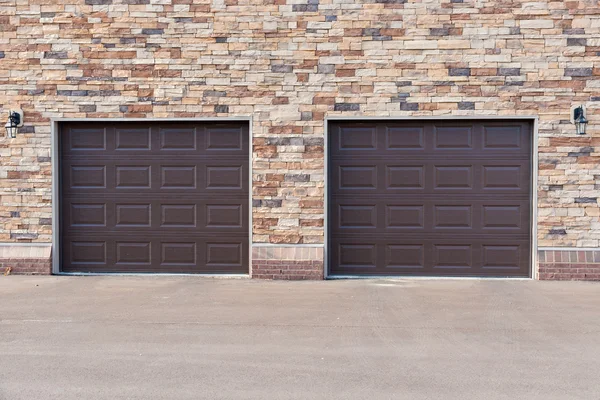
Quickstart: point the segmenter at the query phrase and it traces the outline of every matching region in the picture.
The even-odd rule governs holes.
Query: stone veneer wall
[[[433,116],[526,115],[539,117],[539,216],[538,237],[540,246],[599,247],[600,234],[598,195],[600,180],[600,117],[600,8],[596,0],[550,1],[441,0],[437,1],[386,0],[62,0],[25,0],[17,2],[0,2],[0,117],[3,122],[9,107],[21,107],[25,113],[25,124],[16,140],[0,137],[0,242],[49,242],[51,238],[51,186],[50,131],[52,118],[127,118],[134,117],[173,118],[253,116],[253,235],[255,243],[316,244],[324,243],[324,116]],[[571,105],[587,105],[590,135],[577,138],[568,117]]]

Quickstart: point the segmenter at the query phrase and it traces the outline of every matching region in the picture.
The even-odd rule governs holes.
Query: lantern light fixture
[[[8,119],[5,125],[6,132],[8,137],[12,138],[16,138],[18,129],[19,127],[23,126],[23,111],[19,109],[15,110],[9,110],[9,114]]]
[[[572,115],[572,121],[576,127],[576,133],[580,135],[586,135],[586,128],[589,121],[585,118],[585,109],[581,104],[580,106],[573,108]]]

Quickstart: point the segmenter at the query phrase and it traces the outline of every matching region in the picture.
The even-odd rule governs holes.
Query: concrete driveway
[[[0,277],[0,400],[87,399],[414,399],[599,399],[600,393],[600,285],[595,283],[486,280],[368,280],[309,282],[274,282],[183,277],[21,277]]]

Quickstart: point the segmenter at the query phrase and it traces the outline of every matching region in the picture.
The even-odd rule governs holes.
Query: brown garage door
[[[447,122],[443,121],[415,122],[341,122],[330,125],[330,265],[330,273],[336,275],[506,276],[528,276],[530,260],[530,194],[532,126],[529,122],[509,121]]]
[[[179,123],[131,122],[127,123],[70,123],[61,125],[61,270],[65,272],[147,272],[180,273],[248,273],[248,149],[248,125],[225,123]]]

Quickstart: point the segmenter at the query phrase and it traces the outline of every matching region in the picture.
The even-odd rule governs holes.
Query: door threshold
[[[195,277],[200,278],[223,279],[250,279],[250,274],[202,274],[180,273],[105,273],[96,273],[74,272],[60,272],[58,273],[54,273],[55,276],[94,276],[137,277]]]
[[[369,279],[402,280],[534,280],[530,277],[490,277],[486,276],[478,277],[469,277],[471,276],[463,277],[427,276],[398,276],[394,275],[390,276],[380,275],[333,275],[325,277],[328,280],[344,280]]]

